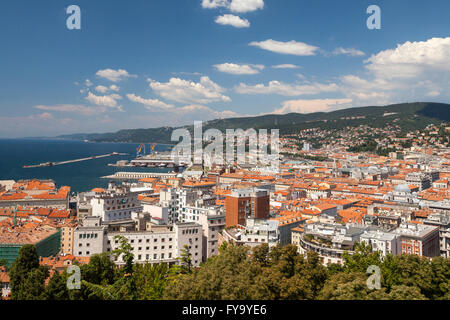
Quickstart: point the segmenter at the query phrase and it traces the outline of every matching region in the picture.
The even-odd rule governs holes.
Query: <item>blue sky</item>
[[[46,136],[82,132],[108,132],[126,128],[143,128],[192,124],[194,120],[275,113],[329,111],[341,108],[415,101],[449,102],[450,88],[450,2],[446,0],[419,1],[405,0],[388,1],[372,0],[325,1],[275,0],[149,0],[117,1],[95,0],[52,0],[40,1],[4,0],[0,13],[0,37],[2,45],[0,52],[0,137]],[[66,26],[66,7],[77,4],[81,10],[81,30],[68,30]],[[366,25],[368,6],[374,4],[381,8],[381,30],[369,30]]]

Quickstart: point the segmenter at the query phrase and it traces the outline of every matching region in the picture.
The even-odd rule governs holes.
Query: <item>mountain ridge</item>
[[[280,134],[294,133],[304,129],[319,127],[323,129],[337,129],[349,126],[353,127],[366,124],[375,127],[381,127],[394,120],[403,130],[419,129],[433,123],[450,122],[450,104],[427,102],[415,102],[413,103],[402,103],[383,106],[375,106],[357,107],[324,112],[307,113],[269,114],[259,116],[218,119],[203,122],[203,131],[213,127],[220,130],[241,128],[245,130],[250,128],[259,129],[280,129]],[[62,135],[55,137],[61,139],[86,140],[94,142],[117,142],[148,143],[152,142],[161,143],[170,143],[172,130],[179,128],[186,128],[192,132],[194,125],[171,127],[167,126],[155,128],[142,129],[122,129],[118,131],[106,133]]]

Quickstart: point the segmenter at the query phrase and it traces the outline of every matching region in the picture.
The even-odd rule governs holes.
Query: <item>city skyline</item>
[[[94,3],[80,0],[75,3],[71,1],[42,3],[8,2],[0,15],[0,34],[7,48],[0,55],[3,65],[0,83],[2,90],[0,125],[0,137],[48,136],[84,132],[88,133],[191,124],[195,120],[203,120],[275,113],[330,111],[343,108],[417,101],[448,102],[450,42],[447,32],[449,23],[445,16],[450,3],[436,0],[432,7],[422,2],[359,1],[355,3],[317,1],[313,2],[255,0],[135,1],[132,5],[99,1]],[[381,30],[368,30],[366,22],[370,15],[365,11],[373,3],[381,8]],[[72,4],[81,8],[81,30],[68,30],[65,24],[70,15],[65,11]]]

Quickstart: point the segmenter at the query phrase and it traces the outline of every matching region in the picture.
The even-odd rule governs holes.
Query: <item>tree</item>
[[[147,300],[153,300],[162,299],[165,289],[171,279],[175,277],[178,269],[174,266],[169,268],[167,264],[165,263],[154,265],[146,263],[147,264],[136,264],[134,267],[134,276],[136,283],[138,299]]]
[[[331,276],[329,280],[325,284],[318,297],[321,300],[365,300],[370,292],[371,291],[368,287],[366,283],[367,279],[367,275],[363,273],[357,272],[352,272],[348,273],[339,273]]]
[[[414,286],[409,286],[402,285],[398,286],[394,286],[389,294],[389,299],[392,300],[427,300],[427,298],[422,294],[420,289],[419,288]]]
[[[8,265],[8,261],[5,259],[0,259],[0,267],[5,267],[6,269]]]
[[[185,244],[183,247],[184,248],[180,250],[180,257],[177,259],[180,261],[182,273],[191,273],[192,261],[192,254],[188,245]]]
[[[116,278],[115,269],[115,265],[111,258],[110,253],[104,253],[98,254],[92,256],[88,264],[81,267],[82,278],[87,281],[91,283],[102,285],[109,285],[114,283]]]
[[[30,244],[20,247],[18,258],[13,263],[9,271],[11,287],[11,300],[38,300],[44,298],[44,282],[48,275],[48,268],[39,265],[39,260],[35,246]]]
[[[69,291],[67,287],[67,282],[66,284],[67,278],[62,275],[59,272],[55,271],[53,275],[50,279],[48,285],[46,286],[44,296],[45,296],[45,300],[69,300]]]

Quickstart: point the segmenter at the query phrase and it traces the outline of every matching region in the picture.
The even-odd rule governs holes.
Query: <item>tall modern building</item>
[[[231,194],[226,197],[225,201],[226,217],[226,227],[241,225],[245,227],[247,218],[262,219],[269,219],[270,209],[269,203],[270,201],[270,196],[268,190],[253,190],[245,189],[243,190],[233,190]]]

